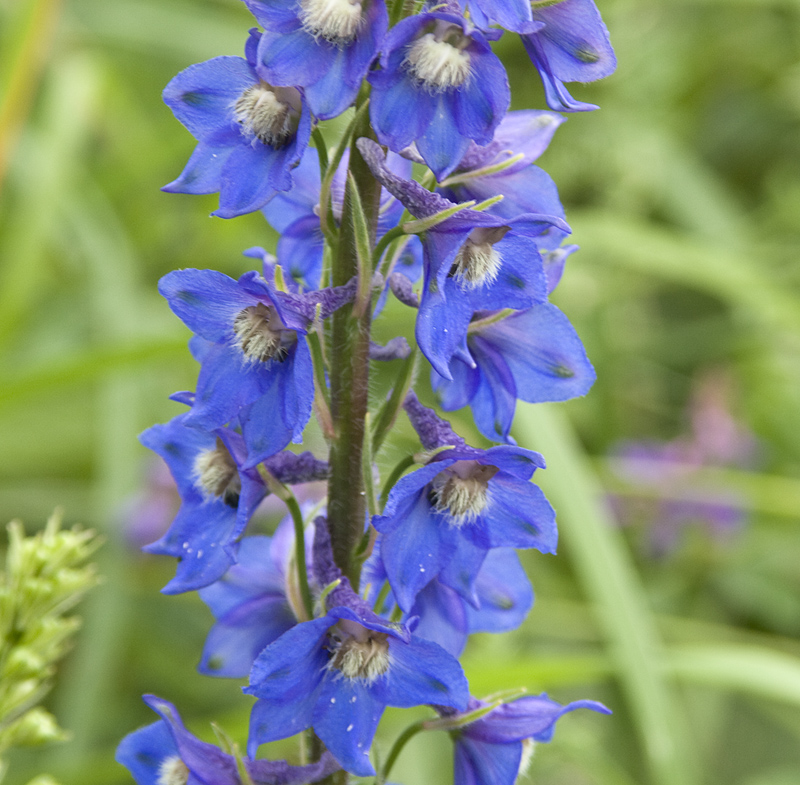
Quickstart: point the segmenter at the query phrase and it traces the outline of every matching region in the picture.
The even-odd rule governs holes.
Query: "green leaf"
[[[354,235],[358,274],[358,287],[353,312],[356,317],[362,317],[369,305],[372,287],[372,245],[370,239],[369,228],[356,182],[352,173],[348,171],[348,180],[346,196],[350,201],[350,211]]]
[[[707,685],[800,706],[800,658],[781,652],[762,647],[734,644],[698,644],[670,648],[665,667],[676,679],[690,683]]]

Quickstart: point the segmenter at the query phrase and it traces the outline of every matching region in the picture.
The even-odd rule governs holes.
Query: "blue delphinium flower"
[[[353,103],[368,69],[377,55],[388,26],[388,17],[383,0],[248,0],[244,2],[265,30],[258,47],[258,71],[272,84],[301,87],[314,115],[323,120],[338,116]]]
[[[517,399],[528,402],[563,401],[586,394],[594,382],[596,375],[578,335],[564,314],[552,304],[546,303],[499,318],[503,314],[477,314],[471,325],[467,343],[474,366],[459,358],[454,358],[449,365],[450,380],[432,370],[431,381],[443,410],[450,411],[470,405],[477,429],[487,438],[496,441],[508,441]]]
[[[554,226],[567,234],[569,227],[559,217],[527,213],[508,219],[464,208],[422,233],[424,268],[424,282],[416,325],[416,337],[420,348],[439,374],[448,378],[450,360],[455,354],[470,362],[466,346],[467,330],[472,314],[477,310],[501,308],[523,308],[546,299],[547,285],[543,264],[535,238]],[[405,180],[388,169],[381,148],[375,142],[362,138],[356,142],[371,170],[386,189],[392,193],[418,218],[426,218],[456,206],[439,195],[428,192],[416,182]]]
[[[169,594],[199,589],[218,580],[237,559],[238,541],[257,507],[269,492],[256,469],[244,467],[248,454],[242,436],[226,427],[211,432],[187,425],[188,412],[164,424],[155,425],[140,435],[140,442],[163,458],[175,480],[181,500],[181,507],[166,533],[158,540],[144,547],[147,552],[179,558],[176,575],[162,591]],[[271,456],[264,464],[278,481],[288,484],[304,483],[326,478],[328,464],[315,459],[311,453],[294,454],[286,452]]]
[[[538,487],[529,481],[536,469],[545,467],[542,456],[533,451],[511,446],[498,446],[485,450],[469,447],[459,436],[431,436],[431,423],[434,418],[446,426],[431,410],[421,406],[412,392],[406,402],[405,407],[427,450],[449,444],[454,446],[435,455],[428,464],[402,478],[391,490],[383,514],[373,518],[373,525],[381,534],[380,553],[397,603],[404,611],[410,611],[418,593],[436,577],[476,606],[475,581],[487,552],[496,547],[535,548],[546,553],[555,553],[557,538],[554,511]]]
[[[153,426],[140,436],[141,443],[164,458],[177,485],[182,506],[167,532],[157,541],[143,548],[148,552],[169,555],[179,559],[176,576],[164,589],[164,593],[175,593],[197,589],[218,579],[236,559],[237,541],[255,510],[268,492],[257,471],[243,468],[244,450],[238,449],[239,435],[226,429],[211,432],[186,425],[187,414],[182,414],[165,424]]]
[[[562,2],[535,7],[532,12],[533,20],[544,23],[540,30],[522,36],[525,48],[540,73],[548,106],[553,110],[571,112],[597,109],[596,105],[575,101],[564,86],[563,82],[590,82],[609,76],[616,69],[616,60],[607,29],[593,0],[562,0]]]
[[[606,714],[612,713],[597,701],[581,700],[562,706],[543,694],[538,696],[526,696],[499,706],[481,718],[450,732],[454,742],[454,785],[513,785],[527,767],[526,750],[532,752],[531,742],[548,742],[552,738],[557,720],[566,713],[583,708]],[[469,711],[474,711],[489,704],[470,697]],[[440,714],[458,721],[458,715],[447,709],[440,709]]]
[[[367,75],[372,85],[370,109],[372,124],[381,143],[398,153],[415,141],[422,157],[440,180],[450,173],[464,154],[471,139],[482,145],[488,143],[509,105],[510,93],[505,68],[490,48],[487,35],[476,30],[461,16],[451,13],[425,13],[404,19],[387,34],[382,50],[379,69]]]
[[[187,269],[171,272],[160,280],[159,289],[174,311],[197,336],[192,342],[193,352],[201,365],[194,402],[186,420],[188,425],[211,429],[239,419],[248,451],[245,467],[251,468],[283,448],[293,439],[299,440],[311,414],[314,392],[313,372],[310,353],[305,335],[320,304],[322,319],[352,297],[354,287],[339,287],[305,295],[280,292],[255,272],[246,273],[236,281],[218,271]]]
[[[144,695],[144,702],[162,718],[157,722],[141,728],[126,736],[118,746],[115,759],[129,770],[139,785],[242,785],[237,763],[233,755],[225,753],[217,747],[199,740],[186,730],[176,709],[171,703],[152,695]],[[329,753],[324,753],[318,762],[303,766],[293,766],[284,761],[254,760],[244,757],[241,762],[254,785],[305,785],[318,781],[341,768]]]
[[[491,143],[483,147],[472,144],[453,173],[438,189],[444,197],[456,203],[471,200],[481,202],[499,194],[503,196],[502,200],[487,209],[492,214],[512,219],[523,213],[531,213],[565,217],[556,186],[551,177],[533,162],[541,156],[564,118],[552,112],[532,110],[522,110],[508,113],[499,125]],[[540,249],[558,247],[566,234],[561,228],[554,226],[537,236],[536,241]],[[522,157],[508,165],[509,159]]]
[[[180,177],[162,189],[169,192],[197,194],[220,193],[220,204],[214,215],[229,218],[257,210],[278,192],[290,189],[292,185],[291,169],[300,159],[310,139],[312,123],[311,114],[300,92],[294,87],[276,87],[265,82],[255,70],[255,56],[260,34],[252,30],[245,49],[246,59],[228,56],[215,58],[189,67],[173,78],[164,90],[163,98],[178,119],[199,142]]]
[[[465,709],[468,695],[466,680],[457,661],[435,643],[415,637],[405,625],[389,622],[377,615],[352,589],[333,562],[326,522],[319,518],[314,549],[314,570],[321,585],[337,579],[342,581],[327,597],[325,616],[296,625],[261,653],[254,664],[246,692],[258,698],[251,715],[249,749],[251,756],[262,742],[288,737],[310,726],[345,769],[362,777],[376,774],[367,754],[382,713],[387,705],[402,707],[430,704],[444,705],[459,710]]]

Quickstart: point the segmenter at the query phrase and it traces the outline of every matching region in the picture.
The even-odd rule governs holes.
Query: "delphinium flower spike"
[[[158,288],[175,314],[194,332],[189,348],[201,367],[195,390],[172,395],[187,411],[144,432],[142,441],[167,461],[181,497],[181,510],[165,534],[145,549],[179,559],[166,593],[197,590],[215,617],[199,665],[204,674],[249,679],[244,692],[254,697],[245,754],[218,729],[219,748],[189,735],[172,704],[151,696],[145,699],[162,719],[124,739],[117,754],[141,785],[287,785],[316,782],[346,785],[349,772],[385,783],[404,743],[417,731],[445,729],[454,737],[456,785],[512,785],[529,739],[548,741],[557,718],[579,707],[607,711],[592,700],[561,705],[544,696],[476,700],[458,661],[471,633],[516,630],[533,604],[533,591],[514,549],[556,550],[555,512],[531,477],[546,465],[542,454],[513,444],[511,431],[516,401],[560,401],[587,393],[595,375],[576,330],[549,299],[577,245],[564,245],[570,232],[554,181],[535,164],[564,118],[547,110],[508,111],[511,96],[506,73],[491,44],[507,32],[519,35],[541,74],[549,107],[572,111],[593,107],[572,100],[562,83],[597,79],[614,69],[613,52],[593,0],[530,3],[517,0],[446,0],[442,3],[374,0],[244,0],[263,30],[251,29],[243,58],[220,57],[186,68],[165,88],[164,100],[199,142],[181,176],[164,190],[220,196],[217,216],[228,218],[259,210],[278,233],[277,257],[258,245],[244,252],[261,269],[243,270],[237,279],[209,269],[180,269],[163,277]],[[474,447],[413,392],[421,356],[430,361],[433,391],[445,411],[470,405],[481,436],[501,444]],[[398,737],[386,758],[372,752],[385,707],[423,707],[429,714]],[[389,297],[412,309],[416,345],[399,333],[372,335],[372,322],[397,312]],[[403,408],[419,438],[420,451],[399,457],[390,432]],[[262,744],[303,733],[296,763],[258,758]],[[258,511],[268,494],[286,506],[290,518],[266,534]],[[292,486],[327,479],[328,495],[303,508]],[[371,401],[370,372],[375,361],[392,381],[385,401]],[[322,428],[312,440],[327,456],[296,452],[315,410]],[[383,482],[378,466],[397,461]],[[327,123],[353,108],[353,119]]]

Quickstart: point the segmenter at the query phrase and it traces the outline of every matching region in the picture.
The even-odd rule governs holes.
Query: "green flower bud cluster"
[[[49,519],[43,531],[27,537],[22,525],[18,520],[8,524],[9,540],[4,570],[0,575],[0,780],[5,770],[4,754],[10,747],[35,745],[62,739],[66,736],[52,715],[37,705],[51,688],[56,664],[68,648],[70,638],[80,625],[78,617],[65,615],[98,580],[94,565],[85,563],[101,543],[94,532],[77,527],[61,531],[61,513],[57,510]],[[39,777],[43,785],[50,782],[49,778]]]

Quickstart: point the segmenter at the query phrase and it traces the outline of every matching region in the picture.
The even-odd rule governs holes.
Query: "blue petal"
[[[510,104],[510,89],[505,69],[498,57],[490,51],[473,55],[473,69],[480,76],[455,92],[453,103],[456,124],[462,134],[478,144],[486,144],[491,141],[495,129],[502,119]],[[463,152],[458,161],[463,157]]]
[[[448,706],[461,710],[466,708],[469,695],[467,682],[462,669],[457,660],[436,643],[413,637],[408,644],[389,638],[390,666],[385,678],[375,681],[374,690],[388,705],[406,708],[418,705],[431,704]]]
[[[517,780],[522,752],[522,742],[494,744],[474,740],[463,734],[455,743],[454,770],[454,785],[513,785]]]
[[[261,209],[278,190],[288,190],[291,186],[291,179],[288,173],[290,166],[287,162],[286,148],[278,149],[255,140],[251,143],[245,143],[234,149],[227,159],[222,169],[219,208],[212,214],[224,218],[231,218]]]
[[[256,401],[241,414],[242,431],[248,448],[248,459],[243,468],[252,468],[262,461],[286,447],[291,440],[299,438],[311,415],[314,393],[313,372],[307,341],[299,335],[297,343],[283,363],[272,361],[270,368],[270,384]]]
[[[482,201],[500,193],[505,198],[491,208],[492,214],[509,219],[515,218],[524,212],[564,217],[564,211],[559,199],[556,185],[550,176],[540,168],[534,165],[529,165],[522,169],[485,177],[476,177],[454,188],[451,197],[446,190],[443,195],[463,201],[470,199]],[[558,230],[554,227],[547,232],[555,234]]]
[[[555,553],[557,541],[557,532],[555,520],[555,512],[538,486],[529,482],[516,479],[499,471],[489,482],[488,495],[488,503],[483,515],[490,538],[490,547],[535,548],[545,553]]]
[[[424,287],[415,327],[415,334],[419,347],[436,372],[442,375],[448,374],[451,359],[459,350],[466,351],[467,329],[474,310],[471,293],[465,292],[456,281],[452,279],[446,283],[444,292],[438,290],[432,291],[431,287]]]
[[[225,615],[211,628],[207,637],[198,670],[207,675],[234,678],[246,677],[259,653],[297,623],[296,619],[285,596],[276,597],[267,596],[256,598],[241,604]]]
[[[481,381],[480,370],[476,367],[469,367],[464,361],[454,360],[450,364],[448,369],[452,379],[448,379],[432,371],[431,378],[431,385],[442,408],[446,411],[452,411],[468,405],[478,390]]]
[[[534,18],[545,23],[545,27],[537,34],[553,74],[557,79],[568,82],[590,82],[609,76],[616,69],[616,60],[607,29],[593,0],[567,0],[552,7],[539,9],[533,13]]]
[[[547,294],[547,284],[542,259],[535,241],[529,237],[518,235],[512,231],[495,245],[496,253],[500,254],[501,264],[496,280],[473,288],[465,288],[469,296],[470,311],[489,310],[499,310],[504,308],[521,309],[546,300]],[[450,280],[450,286],[446,291],[449,299],[452,286],[462,286],[456,278]]]
[[[481,332],[482,338],[491,343],[493,351],[501,353],[514,377],[519,398],[527,402],[560,401],[587,394],[596,377],[579,337],[566,317],[553,305],[543,303],[492,325]]]
[[[591,111],[597,109],[597,105],[580,102],[573,99],[562,83],[553,73],[544,50],[541,37],[537,34],[522,37],[524,46],[529,56],[538,70],[541,77],[547,104],[550,108],[556,111],[572,112],[577,111]]]
[[[448,562],[439,575],[439,580],[457,592],[467,603],[477,608],[480,603],[475,588],[476,580],[486,555],[487,549],[478,544],[471,538],[467,536],[456,536],[450,550]]]
[[[250,685],[243,689],[245,693],[255,695],[258,699],[251,714],[248,753],[252,758],[261,743],[291,736],[311,725],[313,711],[328,660],[324,645],[324,638],[333,621],[328,616],[298,624],[261,652],[254,664],[250,676]]]
[[[324,681],[313,715],[313,727],[319,737],[341,765],[348,771],[360,776],[373,776],[375,771],[367,755],[386,703],[377,700],[369,686],[361,680],[329,675]]]
[[[531,3],[527,0],[472,0],[470,5],[475,4],[486,17],[488,21],[493,22],[508,30],[519,32],[529,29],[533,19],[531,13]]]
[[[321,74],[314,83],[305,88],[305,94],[312,111],[321,120],[331,119],[339,115],[353,104],[361,85],[362,74],[355,81],[350,78],[348,66],[349,50],[330,47],[334,50],[331,57],[324,58],[327,62],[320,60]]]
[[[199,194],[208,194],[217,192],[220,187],[222,169],[233,147],[222,148],[205,144],[201,142],[195,148],[186,166],[177,179],[162,187],[162,191],[170,193]]]
[[[465,605],[457,593],[437,580],[433,580],[418,595],[409,616],[419,616],[419,623],[414,632],[416,636],[436,643],[455,658],[460,656],[466,644],[468,628]]]
[[[537,696],[526,696],[500,706],[483,718],[465,727],[464,736],[483,742],[508,744],[527,738],[532,738],[536,741],[546,742],[551,740],[557,720],[565,714],[580,708],[585,708],[604,714],[612,713],[602,704],[595,701],[584,700],[578,701],[562,706],[544,694]]]
[[[214,785],[237,785],[239,779],[234,758],[213,745],[200,741],[186,730],[176,709],[171,703],[152,695],[144,695],[143,699],[147,705],[157,713],[168,726],[178,749],[181,759],[198,783],[214,783]]]
[[[442,535],[442,528],[433,511],[425,490],[416,497],[412,497],[396,517],[400,522],[395,528],[384,532],[381,542],[381,555],[398,604],[405,612],[410,610],[419,591],[431,580],[436,577],[448,559]]]
[[[240,349],[218,343],[212,347],[201,368],[198,378],[195,404],[187,416],[187,424],[197,427],[212,429],[227,424],[237,417],[243,408],[267,393],[274,386],[276,374],[272,371],[275,361],[268,364],[256,363],[252,364],[246,363]]]
[[[475,423],[481,433],[488,438],[497,441],[507,441],[513,419],[518,391],[517,383],[508,366],[502,353],[480,335],[474,335],[469,342],[471,352],[480,369],[480,383],[470,403]]]
[[[220,501],[213,501],[200,505],[183,505],[166,534],[159,540],[144,548],[147,552],[168,555],[179,558],[175,577],[161,590],[166,594],[174,594],[199,589],[216,581],[224,574],[235,560],[233,542],[237,529],[237,510]]]
[[[483,456],[477,460],[482,464],[496,466],[503,472],[522,480],[529,480],[537,468],[545,468],[545,462],[543,457],[540,453],[520,447],[507,445],[494,446],[483,452]]]
[[[178,755],[177,747],[166,723],[160,720],[155,723],[139,729],[125,736],[117,747],[115,760],[124,766],[130,771],[138,785],[157,785],[160,765],[166,758]]]
[[[325,70],[330,67],[335,56],[336,48],[326,43],[318,44],[312,36],[300,28],[291,32],[278,34],[266,31],[262,36],[258,51],[259,69],[269,83],[277,85],[306,87],[317,81]],[[312,111],[317,114],[312,103]]]
[[[285,273],[305,289],[319,289],[323,263],[324,241],[318,217],[312,213],[291,224],[283,233],[279,239],[277,249],[278,260]]]
[[[284,595],[284,578],[275,565],[271,556],[272,542],[269,537],[258,535],[244,538],[240,544],[237,563],[218,581],[199,592],[200,597],[209,608],[216,619],[221,618],[238,606],[255,598],[269,595],[275,597]]]
[[[170,272],[159,280],[159,291],[167,300],[172,310],[193,332],[211,342],[221,342],[232,336],[234,320],[242,310],[258,303],[256,299],[242,290],[232,278],[214,270],[183,269]]]
[[[481,604],[478,610],[467,605],[466,610],[469,632],[489,632],[496,633],[514,630],[523,622],[533,603],[533,590],[525,572],[515,552],[510,549],[499,548],[489,550],[475,584],[476,593]]]
[[[216,436],[206,431],[186,426],[184,422],[187,415],[182,414],[165,424],[157,424],[143,432],[139,437],[141,443],[158,454],[167,464],[178,488],[182,500],[199,504],[203,502],[203,496],[196,486],[194,464],[199,453],[214,447],[216,443]]]
[[[454,170],[469,146],[470,138],[462,132],[454,115],[454,99],[449,93],[441,93],[436,96],[429,122],[423,134],[416,138],[417,148],[420,154],[436,176],[437,180],[442,180]]]
[[[258,76],[245,59],[239,57],[223,56],[193,65],[182,71],[171,80],[163,92],[163,99],[172,110],[179,121],[200,141],[207,141],[216,134],[232,126],[232,107],[242,92],[258,83]]]
[[[245,4],[261,25],[267,30],[284,33],[290,33],[301,25],[297,12],[297,3],[288,3],[284,0],[244,0]]]
[[[292,173],[293,183],[291,190],[279,193],[263,208],[262,212],[271,225],[279,234],[283,234],[296,221],[314,215],[314,208],[319,202],[321,181],[318,154],[315,149],[308,148]]]
[[[412,79],[402,74],[398,74],[372,71],[368,77],[373,86],[370,101],[370,117],[378,139],[395,152],[399,152],[416,140],[420,138],[431,122],[435,110],[433,98],[426,92],[418,88]]]

